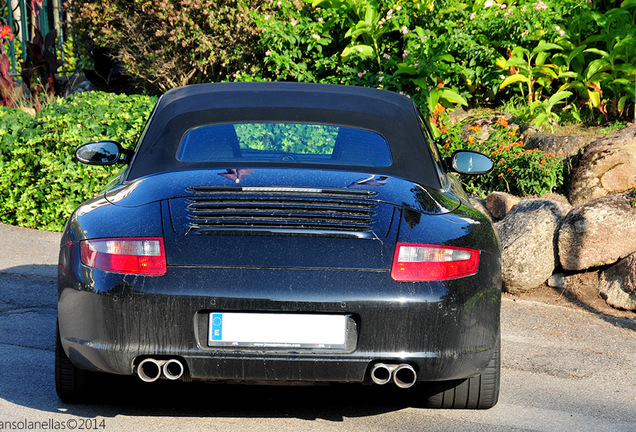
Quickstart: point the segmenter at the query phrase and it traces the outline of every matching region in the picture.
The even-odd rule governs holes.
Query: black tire
[[[489,409],[496,405],[499,396],[500,374],[500,342],[498,338],[492,359],[481,374],[467,379],[426,383],[420,384],[417,389],[420,394],[421,406],[426,408],[461,409]]]
[[[88,371],[82,370],[73,365],[64,351],[61,344],[59,330],[59,328],[56,333],[55,364],[55,382],[57,395],[63,402],[68,403],[87,402],[90,395],[90,385],[94,374]]]

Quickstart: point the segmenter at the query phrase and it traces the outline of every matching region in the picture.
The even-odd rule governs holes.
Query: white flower
[[[492,0],[486,0],[486,2],[484,4],[484,8],[488,8],[492,7],[494,3],[493,2]]]

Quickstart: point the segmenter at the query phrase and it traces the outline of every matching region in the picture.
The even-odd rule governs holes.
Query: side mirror
[[[454,152],[451,157],[445,159],[447,166],[450,170],[460,174],[475,175],[485,174],[489,172],[493,169],[494,165],[491,159],[482,153],[470,150],[459,150]]]
[[[76,149],[75,156],[79,162],[90,165],[98,165],[103,166],[112,165],[120,163],[128,163],[132,151],[123,149],[119,143],[115,141],[97,141],[93,142],[87,143]]]

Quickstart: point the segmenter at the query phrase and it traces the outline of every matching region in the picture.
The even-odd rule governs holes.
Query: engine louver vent
[[[217,234],[227,231],[237,231],[265,233],[359,237],[372,237],[378,203],[371,199],[376,193],[368,191],[358,190],[260,187],[256,188],[237,188],[233,189],[206,187],[196,187],[187,189],[196,196],[185,199],[188,227],[187,234]]]

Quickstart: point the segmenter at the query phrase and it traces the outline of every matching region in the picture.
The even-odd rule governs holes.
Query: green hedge
[[[74,161],[74,151],[80,144],[99,139],[114,139],[131,149],[136,143],[144,126],[145,120],[156,101],[156,97],[119,95],[97,92],[88,92],[73,95],[50,104],[34,117],[18,109],[0,108],[0,222],[20,226],[51,230],[61,230],[74,208],[86,199],[96,194],[121,167],[88,167]]]

